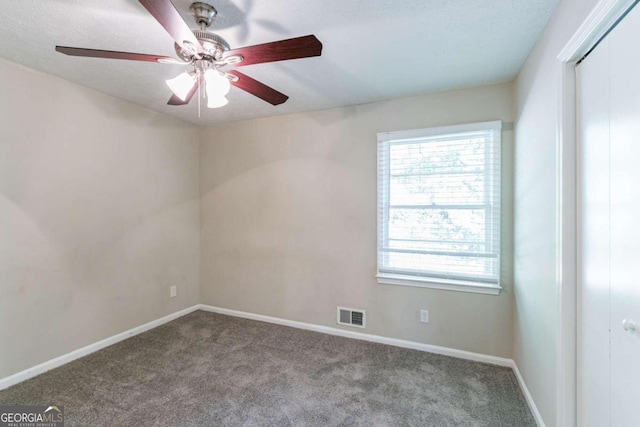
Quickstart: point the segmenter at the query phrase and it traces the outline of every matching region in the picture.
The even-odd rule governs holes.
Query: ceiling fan
[[[185,22],[170,0],[138,0],[164,28],[175,41],[175,50],[179,60],[169,57],[145,54],[60,46],[56,46],[55,50],[66,55],[88,57],[119,59],[188,65],[191,69],[166,82],[173,92],[168,105],[187,105],[200,87],[204,88],[207,98],[207,107],[212,108],[222,107],[228,103],[226,96],[232,85],[249,93],[273,105],[283,104],[288,98],[286,95],[236,70],[223,70],[228,66],[240,66],[311,57],[320,56],[322,51],[322,44],[314,35],[310,35],[268,43],[234,49],[219,35],[207,30],[218,13],[212,5],[202,2],[195,2],[189,7],[199,28],[192,31]]]

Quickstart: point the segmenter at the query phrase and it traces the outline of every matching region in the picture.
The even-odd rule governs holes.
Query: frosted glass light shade
[[[229,79],[216,70],[214,69],[209,69],[205,72],[206,92],[208,98],[221,98],[225,96],[230,90],[231,85]]]
[[[196,74],[185,72],[172,79],[166,80],[168,87],[172,90],[175,95],[183,101],[185,100],[188,94],[194,86],[196,82]]]

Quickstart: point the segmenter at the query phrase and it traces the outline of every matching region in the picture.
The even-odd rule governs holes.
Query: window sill
[[[495,295],[499,295],[502,287],[496,284],[483,284],[475,282],[431,278],[410,276],[389,274],[377,274],[377,283],[384,284],[428,288],[464,292],[484,294]]]

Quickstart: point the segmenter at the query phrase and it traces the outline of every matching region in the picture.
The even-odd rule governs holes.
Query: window
[[[500,292],[500,217],[501,121],[378,134],[378,283],[418,286],[493,294]]]

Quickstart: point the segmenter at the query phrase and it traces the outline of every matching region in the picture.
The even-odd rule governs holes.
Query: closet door
[[[610,157],[611,179],[611,364],[611,426],[640,426],[640,48],[638,44],[640,37],[640,7],[636,7],[609,35],[611,46],[611,73],[610,77],[611,95],[610,134],[611,146]],[[634,334],[633,323],[637,327]]]
[[[610,355],[609,336],[610,306],[609,302],[610,282],[609,247],[610,210],[609,131],[610,96],[609,79],[610,48],[607,38],[577,68],[578,157],[577,166],[578,255],[577,348],[577,426],[596,427],[608,426],[610,418],[609,397],[609,359]]]
[[[578,314],[578,371],[578,426],[640,427],[640,46],[640,7],[635,7],[577,68],[578,86]]]

